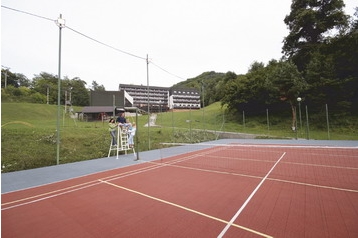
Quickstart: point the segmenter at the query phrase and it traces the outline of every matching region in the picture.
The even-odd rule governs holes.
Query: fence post
[[[266,109],[267,122],[268,134],[269,132],[269,111],[270,110]]]
[[[192,126],[191,122],[192,124],[191,111],[191,105],[189,108],[189,128],[190,132],[189,130],[190,134],[190,143],[192,143]]]
[[[136,152],[136,159],[134,160],[139,160],[139,141],[138,132],[139,134],[138,128],[140,131],[138,124],[138,109],[136,106],[136,116],[135,121],[136,125],[135,140],[135,145],[134,145]]]
[[[243,110],[243,127],[245,131],[245,114]]]
[[[328,109],[328,104],[324,105],[326,106],[326,116],[327,126],[328,140],[330,140],[330,131],[329,124]]]
[[[309,137],[309,126],[308,113],[308,109],[307,104],[305,108],[306,108],[306,128],[307,140],[311,139]]]
[[[295,126],[296,140],[298,140],[298,134],[297,125],[298,127],[297,118],[297,108],[296,105],[294,109],[295,117]]]
[[[171,112],[172,118],[172,125],[173,139],[173,144],[175,141],[175,136],[174,121],[174,106],[172,109],[172,114]]]

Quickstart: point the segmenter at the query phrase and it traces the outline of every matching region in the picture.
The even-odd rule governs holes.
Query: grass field
[[[148,121],[148,115],[138,116],[137,134],[138,138],[137,145],[139,151],[162,148],[162,142],[193,143],[218,139],[218,131],[236,132],[256,134],[257,138],[306,138],[306,132],[300,131],[296,134],[289,129],[290,119],[276,119],[274,124],[269,126],[265,120],[266,116],[248,119],[246,124],[228,121],[224,110],[218,102],[203,109],[161,113],[157,114],[156,127],[143,127]],[[2,172],[15,171],[53,165],[57,163],[57,135],[56,131],[57,125],[57,105],[51,105],[21,103],[2,103],[1,130],[1,158]],[[108,132],[107,121],[86,122],[75,120],[65,116],[61,112],[60,125],[60,164],[105,157],[107,156],[110,142],[110,136]],[[330,139],[349,140],[358,140],[357,128],[338,128],[330,132]],[[327,131],[321,130],[311,130],[309,139],[327,139]],[[135,117],[128,117],[129,121],[136,121]],[[75,108],[76,112],[82,108]]]

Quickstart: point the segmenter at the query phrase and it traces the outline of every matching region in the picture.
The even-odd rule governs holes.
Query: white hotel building
[[[151,112],[156,111],[167,111],[173,109],[200,109],[200,94],[198,90],[194,88],[182,88],[150,86],[137,85],[125,84],[119,84],[119,90],[123,90],[130,95],[133,99],[133,106],[148,111],[148,101],[149,103],[149,109]]]

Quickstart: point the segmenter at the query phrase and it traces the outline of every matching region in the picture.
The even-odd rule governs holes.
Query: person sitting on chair
[[[118,117],[117,116],[116,122],[120,124],[126,124],[127,122],[125,117],[124,112],[121,112]]]

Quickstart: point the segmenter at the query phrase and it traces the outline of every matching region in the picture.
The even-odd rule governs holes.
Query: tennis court
[[[118,160],[114,157],[93,161],[23,172],[2,175],[2,213],[2,237],[358,237],[358,141],[345,141],[247,140],[220,140],[211,142],[179,146],[141,153],[139,161],[134,161],[132,154],[120,156]],[[25,180],[40,173],[47,177],[57,173],[64,173],[52,181],[46,181],[11,190],[9,183],[21,177]],[[70,170],[71,166],[88,170],[77,174]],[[97,164],[100,171],[91,170]],[[71,178],[66,177],[66,172],[71,173]],[[51,174],[45,171],[52,169]]]

